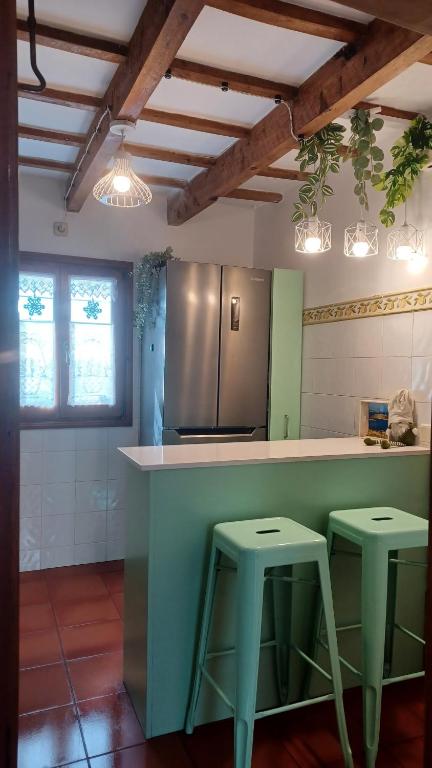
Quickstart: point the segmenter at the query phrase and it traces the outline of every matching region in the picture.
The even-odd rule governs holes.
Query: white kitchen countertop
[[[429,450],[423,446],[405,447],[393,447],[387,451],[378,446],[365,446],[363,438],[355,437],[343,438],[311,439],[291,440],[204,444],[173,445],[157,447],[150,446],[128,447],[118,449],[135,467],[142,471],[151,471],[169,469],[180,469],[216,466],[233,466],[251,464],[297,462],[323,460],[418,455],[428,454]]]

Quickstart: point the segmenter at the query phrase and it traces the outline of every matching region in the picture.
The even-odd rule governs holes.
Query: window
[[[21,254],[18,304],[20,323],[20,394],[22,426],[109,426],[131,424],[132,354],[132,267],[130,263],[25,253]]]

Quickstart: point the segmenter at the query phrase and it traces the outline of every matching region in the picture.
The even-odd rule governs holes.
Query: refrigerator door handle
[[[283,439],[287,440],[289,437],[289,418],[288,414],[285,414],[284,417],[284,428]]]
[[[187,434],[185,434],[180,430],[175,430],[176,433],[181,441],[189,441],[193,442],[198,438],[204,438],[211,443],[212,439],[217,440],[226,439],[235,440],[235,438],[243,439],[246,437],[251,437],[256,433],[256,428],[252,428],[249,430],[237,433],[231,432],[224,433],[222,432],[216,432],[213,434],[206,432],[203,433],[199,431],[192,434],[189,430]]]

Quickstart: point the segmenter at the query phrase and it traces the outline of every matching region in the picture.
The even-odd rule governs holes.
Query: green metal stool
[[[278,517],[219,524],[214,529],[203,615],[192,692],[185,727],[187,733],[193,733],[198,699],[203,675],[234,713],[234,768],[249,768],[251,764],[254,723],[256,719],[332,698],[335,702],[340,739],[346,768],[352,768],[353,764],[346,726],[329,569],[326,541],[324,537],[287,518]],[[266,570],[303,563],[317,563],[324,615],[326,622],[330,659],[331,675],[320,667],[295,644],[290,647],[333,683],[334,694],[256,712],[257,682],[260,652],[264,581],[268,578],[277,579],[274,574],[266,575]],[[219,655],[214,653],[207,655],[207,646],[213,609],[217,574],[221,568],[220,561],[222,553],[235,563],[237,574],[236,615],[236,683],[235,704],[231,702],[205,667],[206,658]],[[297,580],[290,576],[281,576],[282,581],[305,583],[304,579]]]
[[[428,534],[428,521],[395,508],[380,507],[334,511],[330,513],[327,537],[329,558],[338,553],[334,546],[334,537],[338,536],[353,543],[361,548],[361,554],[344,550],[342,554],[362,557],[361,608],[361,623],[337,628],[337,632],[362,628],[362,671],[358,670],[345,659],[340,656],[340,662],[361,679],[363,691],[363,713],[364,745],[367,768],[375,766],[378,751],[382,693],[383,684],[419,676],[425,673],[417,673],[396,678],[390,678],[392,662],[394,628],[424,645],[424,640],[395,621],[397,568],[399,564],[427,567],[424,563],[399,559],[398,550],[427,546]],[[327,649],[328,645],[322,630],[322,611],[320,611],[317,623],[315,652],[318,644]]]

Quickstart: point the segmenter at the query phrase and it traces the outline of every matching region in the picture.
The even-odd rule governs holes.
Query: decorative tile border
[[[425,288],[399,293],[393,293],[383,294],[351,301],[332,304],[306,309],[303,313],[303,325],[310,325],[362,318],[432,309],[432,288]]]

